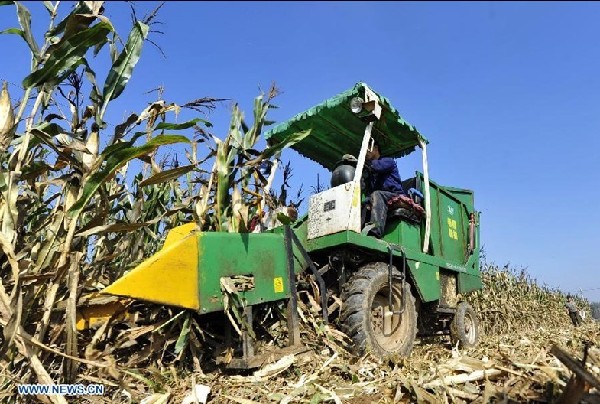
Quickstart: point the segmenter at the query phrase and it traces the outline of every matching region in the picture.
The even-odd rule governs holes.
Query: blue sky
[[[254,2],[214,3],[168,2],[158,17],[165,24],[155,27],[166,33],[151,38],[164,49],[166,60],[153,46],[146,46],[127,91],[112,106],[106,119],[115,124],[129,112],[142,110],[155,96],[144,93],[164,84],[166,100],[182,103],[205,95],[237,100],[250,117],[253,98],[274,80],[283,92],[271,117],[280,122],[362,81],[390,99],[399,112],[429,139],[430,176],[440,184],[473,189],[481,215],[481,236],[489,261],[526,268],[541,282],[570,292],[600,287],[600,273],[596,253],[600,248],[600,155],[600,3],[452,2],[437,3],[353,2]],[[16,85],[9,88],[14,98],[29,62],[26,49],[19,37],[1,37],[1,53],[12,55],[10,63],[2,57],[0,78]],[[307,190],[316,183],[316,173],[322,170],[291,152],[283,156],[294,163],[296,184],[303,182]],[[123,37],[129,27],[129,5],[110,2],[106,11]],[[224,135],[228,127],[228,102],[209,116],[217,135]],[[419,154],[398,161],[401,175],[408,178],[421,166]],[[39,35],[47,25],[47,15],[41,5],[28,3]],[[0,30],[17,25],[12,7],[1,7]],[[139,15],[158,4],[138,2]],[[589,299],[600,300],[600,289],[583,293]]]

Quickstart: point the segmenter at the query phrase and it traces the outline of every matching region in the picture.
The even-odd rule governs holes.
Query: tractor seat
[[[421,204],[423,200],[423,195],[416,187],[416,178],[410,178],[402,182],[403,189],[408,190],[408,195],[399,195],[388,201],[388,210],[387,219],[394,218],[406,221],[411,224],[420,224],[425,212]],[[370,208],[370,196],[363,199],[363,208],[361,211],[361,224],[365,225],[367,216],[367,212]]]
[[[402,195],[397,195],[388,201],[388,217],[396,217],[407,221],[416,224],[420,223],[425,212],[422,206],[414,200],[418,201],[422,200],[422,194],[414,188],[410,188],[408,192],[410,196]]]
[[[415,202],[412,198],[406,195],[396,195],[387,202],[388,206],[388,210],[394,210],[400,208],[404,208],[413,211],[419,215],[423,215],[424,211],[423,207]]]

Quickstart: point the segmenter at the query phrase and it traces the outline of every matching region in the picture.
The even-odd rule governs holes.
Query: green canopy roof
[[[335,96],[309,109],[278,125],[266,132],[265,137],[270,144],[275,144],[288,139],[296,133],[310,129],[311,133],[299,142],[292,146],[294,150],[331,170],[344,154],[351,154],[358,156],[367,123],[351,112],[350,101],[355,97],[365,98],[365,83],[357,83],[353,88]],[[382,108],[381,118],[375,122],[372,134],[379,144],[382,156],[398,158],[411,153],[419,143],[419,138],[428,142],[415,128],[405,121],[391,104],[388,99],[376,93]]]

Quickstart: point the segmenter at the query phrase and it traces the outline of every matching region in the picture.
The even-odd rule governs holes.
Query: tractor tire
[[[362,355],[369,351],[381,359],[389,358],[393,356],[401,357],[408,356],[412,350],[417,331],[417,313],[415,307],[415,300],[410,290],[410,285],[405,282],[402,290],[402,282],[398,281],[394,284],[392,301],[395,310],[401,310],[404,292],[404,310],[402,314],[395,314],[387,317],[383,315],[388,309],[388,264],[381,262],[367,264],[358,270],[343,287],[341,296],[342,306],[340,317],[342,331],[353,340],[355,354]],[[400,273],[393,267],[393,278],[398,279]]]
[[[450,325],[450,334],[453,345],[454,344],[458,343],[461,348],[470,348],[476,346],[479,338],[478,321],[476,314],[472,307],[466,302],[458,302],[456,313]]]

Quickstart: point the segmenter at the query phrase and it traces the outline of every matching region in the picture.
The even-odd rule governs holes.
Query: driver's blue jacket
[[[383,157],[368,163],[371,169],[371,181],[372,191],[379,190],[392,192],[398,194],[405,194],[402,185],[399,173],[395,160],[393,158]]]

